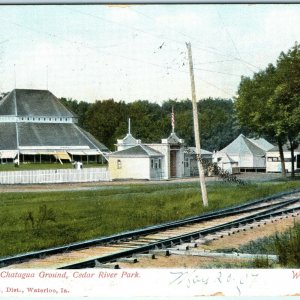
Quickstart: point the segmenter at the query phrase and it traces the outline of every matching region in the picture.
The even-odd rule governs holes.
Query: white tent
[[[226,164],[231,164],[231,169],[234,166],[239,167],[240,171],[265,171],[266,165],[266,149],[272,148],[273,146],[265,140],[261,138],[259,139],[249,139],[242,134],[236,138],[236,139],[223,149],[219,151],[214,153],[213,157],[213,161],[217,163],[219,167],[224,168]],[[229,172],[230,168],[226,168]]]

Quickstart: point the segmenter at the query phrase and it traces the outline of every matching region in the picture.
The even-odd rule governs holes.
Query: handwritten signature
[[[251,288],[256,281],[258,280],[259,274],[257,273],[246,272],[240,275],[233,274],[229,272],[225,272],[219,271],[213,274],[206,274],[205,270],[189,270],[187,271],[174,271],[170,272],[172,279],[169,285],[174,286],[179,286],[189,289],[196,286],[204,289],[209,286],[213,285],[215,288],[219,288],[220,286],[225,287],[229,285],[235,288],[239,296],[242,294],[244,287]]]

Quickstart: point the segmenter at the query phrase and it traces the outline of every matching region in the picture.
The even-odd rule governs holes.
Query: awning
[[[4,151],[0,151],[0,158],[3,159],[13,159],[17,156],[18,152],[19,151],[15,151],[3,150]]]
[[[71,161],[71,159],[67,152],[56,152],[54,155],[56,159],[63,160],[67,160]]]
[[[85,151],[79,150],[67,150],[68,153],[72,155],[87,155],[83,152]]]
[[[48,150],[50,151],[46,150],[20,150],[20,154],[27,155],[53,155],[56,153],[52,150]]]
[[[85,154],[88,155],[100,155],[101,153],[99,151],[95,150],[90,149],[92,150],[84,150]]]
[[[68,153],[72,155],[98,155],[102,154],[100,152],[96,150],[91,149],[89,150],[67,150]]]

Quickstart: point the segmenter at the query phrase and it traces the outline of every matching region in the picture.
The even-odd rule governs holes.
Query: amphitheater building
[[[2,163],[14,161],[21,162],[40,162],[69,161],[100,162],[105,156],[109,152],[108,148],[101,143],[90,134],[77,125],[77,116],[69,110],[48,90],[15,89],[0,101],[0,159]]]

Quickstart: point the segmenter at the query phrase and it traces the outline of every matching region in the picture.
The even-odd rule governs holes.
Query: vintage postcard
[[[300,297],[300,48],[299,44],[300,4],[250,3],[117,3],[109,2],[71,3],[6,3],[0,2],[0,298],[109,299],[138,298],[157,299],[175,299],[219,297]]]

